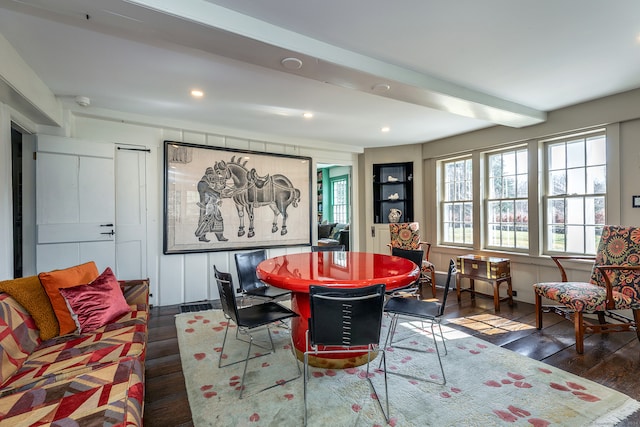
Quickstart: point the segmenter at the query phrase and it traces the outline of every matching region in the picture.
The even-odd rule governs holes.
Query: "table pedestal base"
[[[308,360],[309,365],[319,368],[328,369],[344,369],[351,368],[363,365],[367,363],[367,354],[365,351],[364,354],[360,355],[356,353],[345,353],[344,357],[329,358],[325,356],[336,356],[336,354],[330,354],[326,355],[324,354],[316,356],[309,353]],[[297,349],[295,349],[296,355],[300,361],[304,361],[304,353]],[[377,356],[377,352],[372,355],[371,360],[375,359]]]

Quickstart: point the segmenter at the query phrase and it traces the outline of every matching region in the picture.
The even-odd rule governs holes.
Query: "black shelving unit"
[[[321,223],[323,219],[323,170],[320,168],[317,172],[317,182],[316,180],[317,186],[317,223]]]
[[[373,164],[373,190],[374,204],[373,208],[374,218],[374,223],[384,224],[390,222],[388,217],[391,209],[399,209],[402,213],[399,222],[410,222],[414,220],[413,175],[413,162],[399,163]]]

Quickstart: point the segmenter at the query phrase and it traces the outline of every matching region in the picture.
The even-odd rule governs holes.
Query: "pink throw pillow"
[[[76,321],[80,333],[91,332],[101,327],[119,317],[129,312],[130,308],[125,299],[118,282],[111,269],[108,266],[103,273],[91,283],[65,288],[58,289],[66,301],[72,316]]]

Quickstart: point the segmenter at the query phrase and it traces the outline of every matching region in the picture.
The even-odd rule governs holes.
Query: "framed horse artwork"
[[[172,141],[164,141],[164,234],[163,249],[165,254],[236,250],[248,248],[311,245],[311,223],[312,209],[311,196],[312,159],[308,157],[206,146]]]

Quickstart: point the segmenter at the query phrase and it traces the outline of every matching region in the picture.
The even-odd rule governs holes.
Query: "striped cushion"
[[[4,384],[12,375],[20,369],[27,358],[39,343],[39,332],[32,317],[11,297],[5,293],[0,293],[0,385]]]

